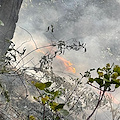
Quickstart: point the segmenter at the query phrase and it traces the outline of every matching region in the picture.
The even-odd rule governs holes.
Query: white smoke
[[[24,1],[23,6],[20,13],[20,17],[18,22],[17,27],[15,34],[14,40],[13,40],[16,44],[16,46],[18,46],[23,42],[31,40],[31,42],[27,42],[22,47],[26,46],[28,51],[35,48],[30,44],[34,45],[34,41],[33,41],[28,33],[22,29],[18,27],[19,25],[20,26],[29,31],[33,37],[38,47],[39,46],[43,46],[51,43],[51,41],[63,40],[67,41],[69,39],[74,38],[84,43],[86,43],[87,52],[85,53],[81,50],[77,52],[73,51],[67,51],[64,56],[64,58],[72,62],[74,65],[77,71],[77,73],[86,71],[87,70],[91,68],[96,68],[100,67],[105,66],[105,64],[109,62],[110,63],[120,64],[120,8],[120,0],[68,0],[70,1],[64,0],[34,0],[33,3],[28,3],[30,4],[26,7],[25,8],[25,3]],[[40,52],[39,54],[34,52],[34,54],[29,57],[29,59],[33,57],[34,57],[34,62],[39,60],[39,57],[41,57]],[[47,31],[47,27],[51,25],[55,26],[54,27],[54,30],[53,35],[48,32],[45,31]],[[119,97],[115,97],[120,101]],[[59,66],[57,66],[58,68],[59,70]],[[118,90],[116,94],[119,92]],[[41,49],[44,50],[46,49]]]

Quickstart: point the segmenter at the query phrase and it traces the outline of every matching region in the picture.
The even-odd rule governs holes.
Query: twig
[[[34,42],[36,49],[37,47],[37,45],[32,36],[31,33],[24,28],[20,26],[19,27],[24,30],[31,36],[32,40]]]
[[[91,114],[90,114],[86,120],[89,120],[95,112],[103,98],[104,95],[106,91],[104,90],[101,96],[101,92],[100,90],[100,94],[98,102],[95,108]],[[101,98],[100,99],[100,97],[101,97]]]
[[[88,84],[93,87],[101,91],[105,91],[103,90],[102,90],[99,88],[95,86],[88,82],[87,84]],[[108,92],[114,92],[115,90],[115,89],[111,91],[105,90]]]
[[[45,120],[45,104],[43,104],[43,120]]]
[[[20,62],[30,54],[39,49],[52,46],[54,45],[47,45],[49,46],[45,46],[37,48],[33,50],[28,53],[18,61],[16,66],[14,67],[16,68]]]

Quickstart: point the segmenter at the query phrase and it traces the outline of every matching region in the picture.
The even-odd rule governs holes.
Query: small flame
[[[65,59],[59,56],[56,56],[57,59],[61,60],[64,64],[66,68],[66,70],[72,72],[72,73],[76,73],[76,69],[74,68],[72,63],[69,61],[68,61]],[[45,54],[45,52],[39,49],[37,49],[36,52],[39,52]],[[32,45],[33,47],[33,44]],[[48,46],[48,48],[49,48],[49,47]]]
[[[36,52],[39,52],[45,54],[45,52],[39,49],[37,49]],[[30,44],[31,44],[34,49],[35,47],[35,46],[31,41]]]
[[[35,51],[43,53],[44,55],[45,53],[45,52],[39,49],[38,49]]]
[[[55,56],[59,59],[62,60],[65,66],[67,71],[69,71],[73,73],[76,73],[76,69],[72,66],[73,64],[69,61],[68,61],[65,59],[59,56]]]

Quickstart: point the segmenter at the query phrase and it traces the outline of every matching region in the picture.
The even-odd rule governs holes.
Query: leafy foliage
[[[120,67],[117,65],[111,65],[111,67],[109,63],[105,65],[107,66],[106,67],[100,68],[97,69],[97,71],[98,77],[94,78],[92,78],[89,74],[89,78],[88,85],[90,82],[90,84],[94,82],[95,82],[99,85],[99,89],[105,91],[113,91],[120,86],[120,78],[119,80],[120,74]],[[116,85],[115,86],[114,90],[111,89],[112,85]]]
[[[120,67],[117,65],[113,66],[115,65],[110,66],[110,64],[105,65],[107,67],[99,68],[97,70],[98,77],[95,78],[91,77],[91,72],[95,69],[91,69],[84,74],[80,79],[69,76],[69,79],[67,79],[58,75],[54,73],[52,64],[56,56],[63,54],[68,50],[73,50],[77,51],[83,48],[85,53],[86,51],[85,44],[82,43],[82,44],[78,41],[76,41],[71,44],[62,40],[56,42],[54,42],[50,45],[44,47],[47,47],[52,47],[53,51],[49,51],[41,57],[38,64],[33,66],[34,67],[27,67],[23,66],[14,71],[20,77],[26,75],[26,71],[31,71],[36,73],[40,73],[41,75],[39,79],[34,79],[33,78],[31,82],[35,89],[32,94],[34,99],[38,103],[43,106],[42,110],[40,110],[42,113],[42,118],[43,120],[47,119],[51,118],[51,120],[67,119],[72,116],[76,116],[80,115],[81,119],[85,119],[89,120],[97,108],[100,104],[100,103],[103,99],[103,103],[100,105],[104,105],[107,103],[105,98],[104,97],[105,92],[108,91],[113,91],[120,86],[120,80],[119,82],[120,72]],[[18,67],[20,62],[24,60],[25,57],[37,50],[43,48],[43,47],[37,48],[36,48],[28,53],[26,53],[26,49],[24,47],[22,52],[18,52],[20,51],[15,49],[15,45],[13,42],[7,41],[11,43],[11,44],[6,54],[5,60],[5,64],[3,65],[3,69],[1,70],[1,74],[6,74],[4,73],[10,74],[10,70],[7,70],[6,67],[8,65],[15,65],[11,63],[16,63],[15,68]],[[83,84],[81,80],[87,77],[88,79],[88,84],[100,90],[100,92],[99,96],[97,95],[87,87],[86,88],[86,84]],[[87,118],[86,108],[88,110],[93,110],[94,106],[96,108],[95,109],[91,115]],[[9,102],[9,95],[7,91],[4,91],[3,93],[7,101]],[[49,25],[47,33],[48,32],[52,32],[54,31],[54,27]],[[21,80],[26,90],[26,95],[25,100],[28,96],[27,92],[28,86]],[[29,118],[30,120],[34,120],[38,117],[31,114],[30,114]],[[61,98],[65,99],[61,102],[56,101],[60,99],[61,99]],[[99,85],[97,86],[92,85],[96,82]],[[111,89],[112,85],[114,85],[115,89],[113,90]],[[20,56],[20,60],[18,60],[17,55]],[[96,99],[98,99],[98,102],[96,106],[95,102],[96,104]],[[36,96],[36,91],[40,95]],[[48,118],[47,118],[49,113],[50,117]],[[51,113],[47,112],[51,110]]]
[[[62,104],[55,101],[55,99],[60,97],[61,93],[61,91],[57,90],[49,90],[49,88],[52,84],[52,82],[48,82],[44,83],[32,81],[32,83],[35,87],[41,91],[42,90],[45,92],[41,93],[40,92],[40,96],[36,97],[33,98],[38,102],[40,102],[40,100],[44,107],[47,103],[48,108],[49,107],[53,112],[55,112],[56,116],[55,120],[56,119],[60,118],[57,114],[58,111],[62,111],[61,112],[59,112],[63,114],[63,110],[66,114],[70,114],[69,113],[67,110],[63,109],[63,108],[65,104],[63,102]],[[43,114],[43,120],[45,119],[45,112],[46,112],[44,109]]]
[[[29,120],[36,120],[34,116],[30,115],[32,116],[29,116]]]
[[[88,81],[87,83],[93,87],[99,89],[97,90],[101,90],[100,91],[98,102],[92,113],[88,116],[87,120],[89,120],[95,112],[102,100],[105,93],[105,92],[109,91],[107,92],[111,92],[116,91],[114,90],[120,86],[120,78],[119,80],[120,74],[120,69],[119,65],[116,65],[112,64],[111,67],[109,63],[107,64],[106,65],[106,66],[102,68],[98,68],[97,71],[98,77],[92,78],[91,75],[91,71],[94,71],[90,69],[90,70],[84,73],[86,74],[82,77],[88,77]],[[99,87],[93,85],[94,81],[95,82],[97,83]],[[113,86],[111,85],[114,85],[114,89],[112,91]]]

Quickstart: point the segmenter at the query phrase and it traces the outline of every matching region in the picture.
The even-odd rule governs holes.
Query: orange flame
[[[66,70],[71,72],[76,73],[76,69],[72,66],[73,64],[69,61],[68,61],[65,59],[59,56],[55,56],[58,57],[56,58],[62,60],[66,68]]]
[[[72,73],[76,73],[76,69],[74,68],[72,63],[69,61],[68,61],[65,59],[59,56],[56,56],[57,59],[61,60],[64,64],[66,68],[66,70],[72,72]],[[45,54],[45,52],[39,49],[37,49],[36,52],[40,52],[44,54]],[[33,47],[33,44],[32,45]],[[49,48],[49,47],[48,46],[48,48]]]

